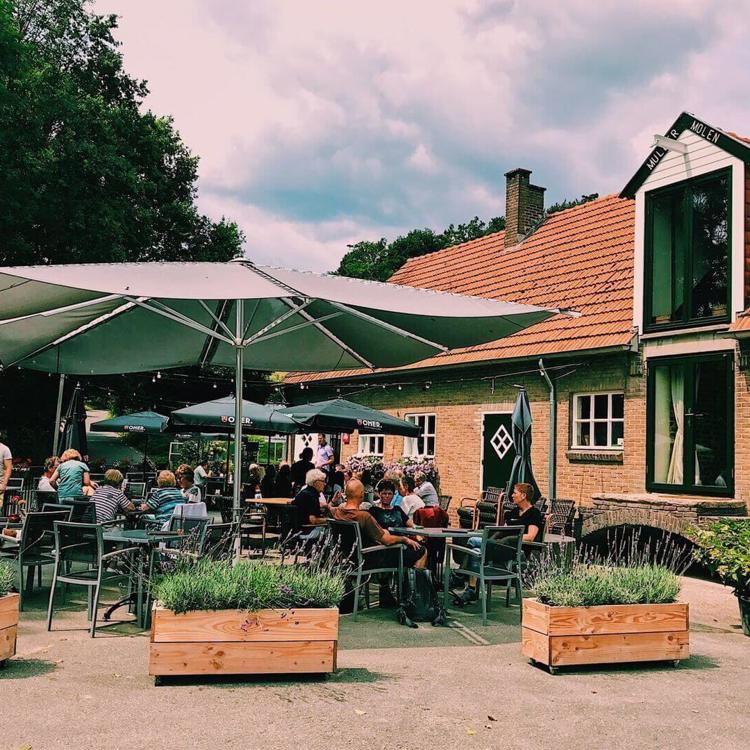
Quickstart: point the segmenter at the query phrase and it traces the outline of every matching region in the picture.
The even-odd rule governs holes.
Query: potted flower
[[[646,563],[621,566],[609,563],[599,564],[578,560],[569,565],[552,564],[538,573],[531,589],[536,598],[523,600],[522,652],[533,662],[546,665],[552,674],[559,666],[591,664],[670,660],[676,664],[689,656],[688,604],[676,602],[680,588],[679,577],[667,567]]]
[[[695,558],[706,565],[724,584],[732,587],[738,600],[743,633],[750,636],[750,519],[718,521],[703,529],[693,529],[692,536],[697,545],[694,554]]]
[[[10,592],[15,582],[16,568],[10,561],[0,559],[0,666],[4,665],[6,660],[14,655],[16,651],[16,638],[19,615],[19,594]]]
[[[328,673],[335,671],[338,634],[338,604],[344,593],[345,574],[329,565],[312,563],[308,566],[267,564],[259,561],[242,561],[233,566],[230,562],[202,559],[194,563],[183,562],[155,582],[153,588],[155,602],[152,621],[149,673],[159,682],[162,676],[236,674]]]

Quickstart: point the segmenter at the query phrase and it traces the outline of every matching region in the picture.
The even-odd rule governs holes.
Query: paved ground
[[[49,634],[44,627],[44,589],[22,616],[17,655],[0,674],[0,749],[106,748],[112,750],[159,748],[290,748],[307,750],[343,748],[525,748],[627,748],[745,750],[750,746],[750,639],[740,635],[736,601],[723,586],[686,578],[682,597],[691,603],[691,658],[679,668],[661,665],[646,668],[580,669],[552,676],[528,664],[520,655],[518,610],[495,603],[491,624],[483,629],[474,610],[453,612],[453,627],[408,629],[394,623],[392,612],[372,610],[354,622],[343,617],[338,673],[326,679],[186,682],[155,688],[147,673],[147,638],[125,623],[106,629],[92,641],[84,631],[86,615],[72,597]]]

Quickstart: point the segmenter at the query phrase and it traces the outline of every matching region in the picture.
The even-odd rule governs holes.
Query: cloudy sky
[[[259,262],[322,270],[334,269],[349,242],[389,237],[423,225],[439,230],[477,215],[484,219],[504,213],[504,172],[519,165],[533,170],[532,180],[547,187],[547,203],[588,193],[618,192],[648,152],[654,132],[663,132],[683,109],[714,125],[750,134],[750,108],[746,73],[750,68],[750,1],[726,0],[719,5],[708,0],[522,2],[509,0],[161,0],[96,0],[95,10],[120,15],[120,36],[128,72],[149,81],[148,107],[159,114],[171,114],[186,144],[201,157],[199,206],[215,219],[223,215],[238,221],[247,236],[246,254]]]

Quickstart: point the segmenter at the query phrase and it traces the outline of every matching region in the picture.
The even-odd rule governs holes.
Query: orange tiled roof
[[[750,335],[750,308],[737,315],[735,320],[730,326],[727,333],[734,334],[740,334],[743,336]]]
[[[506,250],[503,245],[504,233],[500,232],[410,260],[390,278],[393,283],[549,307],[570,308],[582,313],[580,318],[558,315],[511,336],[484,345],[451,351],[399,369],[404,370],[590,350],[629,345],[632,338],[634,234],[634,201],[610,195],[552,215],[530,236],[519,244]],[[287,382],[343,378],[370,373],[362,368],[328,373],[290,373]]]

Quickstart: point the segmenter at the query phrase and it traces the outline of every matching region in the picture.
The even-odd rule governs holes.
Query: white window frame
[[[358,450],[357,454],[361,456],[384,456],[384,434],[360,434],[358,440]]]
[[[423,420],[423,434],[418,437],[405,437],[404,442],[404,457],[411,457],[434,458],[434,449],[432,453],[426,452],[428,438],[432,437],[434,447],[436,448],[437,414],[433,412],[426,413],[412,413],[403,415],[405,419],[419,425],[421,420]],[[434,417],[434,431],[430,433],[426,432],[430,417]]]
[[[624,447],[624,401],[625,397],[623,391],[606,391],[602,392],[574,393],[573,398],[571,440],[571,449],[589,451],[622,451]],[[608,396],[607,418],[594,418],[594,396]],[[594,446],[594,426],[598,423],[607,423],[607,446]],[[589,423],[589,445],[582,445],[577,443],[578,427],[581,423]],[[612,445],[612,427],[613,423],[623,423],[623,445]],[[612,396],[623,396],[623,418],[614,418],[612,415]],[[580,404],[582,398],[590,398],[590,418],[580,418]]]

